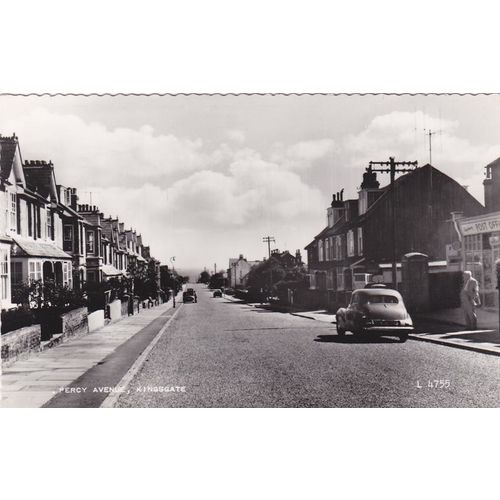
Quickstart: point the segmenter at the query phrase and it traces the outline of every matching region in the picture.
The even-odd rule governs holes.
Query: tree
[[[274,254],[268,259],[253,267],[249,273],[247,280],[247,287],[250,292],[263,290],[267,296],[278,296],[282,302],[288,301],[288,290],[294,290],[307,287],[307,275],[303,264],[290,256],[288,252]]]
[[[208,284],[210,280],[210,274],[205,270],[201,272],[199,277],[198,279],[198,283]]]
[[[218,272],[220,273],[216,273],[211,276],[210,275],[209,286],[211,288],[216,288],[216,289],[224,287],[225,279],[222,272]]]

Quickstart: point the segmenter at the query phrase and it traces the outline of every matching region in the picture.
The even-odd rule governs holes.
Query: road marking
[[[125,390],[145,362],[148,356],[160,339],[163,334],[167,329],[169,325],[181,308],[181,304],[180,303],[178,309],[172,314],[167,322],[160,330],[154,338],[137,359],[116,386],[124,389]],[[117,402],[122,392],[113,392],[106,397],[100,406],[102,408],[113,408]]]

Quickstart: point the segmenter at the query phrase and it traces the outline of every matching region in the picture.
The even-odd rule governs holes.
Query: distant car
[[[352,294],[350,304],[345,308],[339,308],[336,314],[337,334],[344,335],[348,330],[356,335],[371,334],[397,336],[403,342],[407,340],[409,333],[413,331],[413,322],[404,304],[402,296],[398,291],[379,285],[373,285],[362,289],[354,290]]]
[[[217,297],[222,297],[223,294],[221,289],[215,289],[213,292],[213,296],[214,298]]]
[[[197,301],[197,295],[194,289],[192,288],[186,288],[188,289],[184,292],[183,293],[183,303],[192,302],[196,303]]]

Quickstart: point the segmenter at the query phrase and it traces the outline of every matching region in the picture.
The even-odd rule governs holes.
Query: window
[[[36,235],[35,237],[37,238],[41,238],[41,221],[40,206],[36,206],[36,230],[35,228]]]
[[[64,225],[63,230],[63,250],[68,251],[72,251],[73,249],[73,226],[71,225]]]
[[[354,234],[353,230],[349,230],[347,234],[347,253],[348,257],[351,257],[355,255],[354,238]]]
[[[32,236],[33,234],[33,220],[32,205],[29,201],[27,204],[28,220],[28,236]]]
[[[87,231],[87,242],[86,249],[87,253],[94,253],[94,238],[95,234],[94,231]]]
[[[342,268],[338,267],[337,270],[337,290],[343,290],[344,288],[344,273]]]
[[[68,262],[64,262],[63,265],[63,284],[68,286],[71,287],[72,283],[71,268],[70,264]]]
[[[53,215],[51,211],[47,209],[46,214],[46,223],[47,239],[53,239],[53,222],[52,217]]]
[[[4,249],[0,250],[0,299],[3,301],[8,298],[9,286],[9,251]]]
[[[325,240],[325,251],[324,249],[325,256],[325,260],[328,261],[330,257],[330,240],[331,239],[327,238]]]
[[[28,273],[30,282],[31,281],[40,280],[42,279],[42,263],[39,261],[30,261],[29,264],[29,273]]]
[[[363,255],[363,236],[362,227],[358,227],[357,230],[357,239],[358,255]]]
[[[323,240],[318,240],[318,258],[319,262],[322,262],[324,259],[323,244]]]
[[[10,227],[11,231],[17,231],[17,198],[16,194],[12,193],[10,193]]]
[[[342,235],[338,235],[336,238],[336,249],[335,251],[337,260],[342,260],[344,257],[343,246],[343,242]]]
[[[11,282],[14,283],[22,283],[23,281],[22,262],[12,262],[11,265]]]

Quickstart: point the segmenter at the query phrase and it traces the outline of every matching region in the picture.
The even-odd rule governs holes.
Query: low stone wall
[[[110,321],[116,321],[122,318],[122,309],[121,300],[115,300],[109,304],[110,317]]]
[[[121,301],[121,313],[122,317],[125,317],[129,315],[129,300],[127,299]]]
[[[87,307],[81,307],[68,312],[61,315],[62,332],[65,337],[69,337],[82,334],[85,334],[89,332],[88,317],[88,311]]]
[[[99,329],[103,327],[105,323],[104,312],[104,310],[100,309],[102,310],[97,310],[89,314],[88,315],[87,320],[88,318],[88,331],[91,332]]]
[[[133,299],[133,314],[136,314],[140,312],[140,303],[139,299]]]
[[[1,356],[2,364],[9,363],[14,361],[23,355],[27,355],[31,352],[35,352],[39,351],[41,342],[41,330],[40,325],[33,325],[12,331],[1,336]]]

